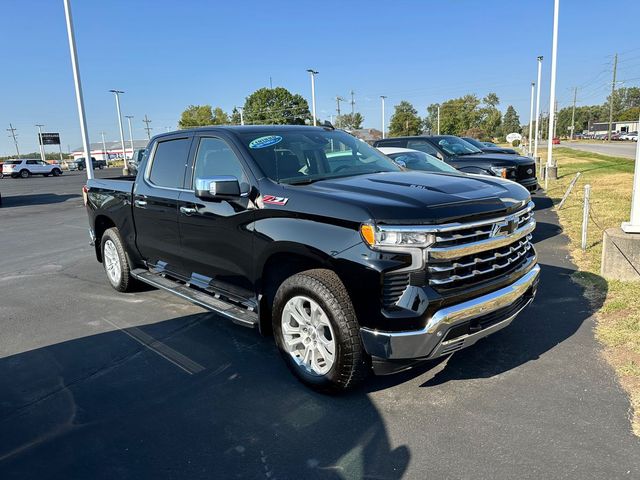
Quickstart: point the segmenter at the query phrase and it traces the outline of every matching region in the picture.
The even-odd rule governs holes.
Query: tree
[[[480,104],[480,100],[475,95],[469,94],[462,97],[446,101],[440,105],[440,134],[463,135],[468,129],[480,127],[482,116],[482,112],[477,108]]]
[[[305,124],[305,120],[311,120],[308,103],[303,97],[298,94],[293,94],[283,87],[277,87],[272,89],[268,88],[262,88],[254,92],[245,99],[244,110],[245,123],[252,124],[296,124],[300,125]]]
[[[352,113],[340,115],[336,119],[336,125],[340,127],[348,130],[352,130],[361,129],[364,118],[359,112]]]
[[[502,116],[497,107],[500,103],[497,94],[493,93],[490,93],[482,99],[484,106],[479,110],[480,117],[479,126],[489,137],[494,137],[499,135],[502,120]]]
[[[223,111],[221,107],[216,107],[213,112],[212,125],[226,125],[230,123],[230,120],[228,114]]]
[[[234,107],[231,114],[230,119],[230,123],[234,125],[240,125],[241,123],[241,116],[239,111],[238,108]]]
[[[613,120],[616,121],[623,112],[632,108],[640,107],[640,87],[622,87],[615,91],[613,105]],[[611,95],[609,95],[605,103],[606,108],[609,109]],[[606,120],[608,120],[607,116]]]
[[[417,111],[410,102],[404,100],[394,107],[394,112],[390,120],[389,131],[389,135],[392,136],[419,135],[422,131],[422,122],[420,118],[417,114]]]
[[[520,119],[515,109],[512,105],[509,105],[504,115],[502,122],[502,132],[504,136],[514,132],[519,134],[521,131]]]
[[[212,107],[209,105],[190,105],[184,110],[178,123],[179,128],[183,129],[208,125],[212,125],[214,121],[214,117],[212,111]]]

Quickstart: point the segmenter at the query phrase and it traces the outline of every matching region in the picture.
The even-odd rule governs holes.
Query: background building
[[[122,157],[122,147],[120,141],[106,141],[104,147],[102,142],[90,143],[91,156],[98,160],[111,160]],[[134,149],[147,148],[148,140],[133,140]],[[78,147],[71,153],[75,159],[85,156],[82,146]],[[125,154],[128,159],[132,156],[132,151],[130,147],[130,141],[125,141]]]

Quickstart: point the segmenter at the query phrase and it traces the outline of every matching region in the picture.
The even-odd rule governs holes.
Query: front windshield
[[[481,150],[486,146],[481,143],[481,142],[475,139],[467,137],[463,137],[463,140],[467,141],[467,142]]]
[[[299,129],[291,130],[283,129],[275,134],[267,133],[242,133],[238,135],[255,161],[270,179],[280,183],[293,184],[303,184],[325,179],[381,172],[401,171],[400,167],[369,145],[342,131],[310,129],[309,130]]]
[[[469,155],[481,153],[483,152],[478,148],[461,138],[453,136],[437,136],[432,138],[437,144],[441,148],[448,154],[453,155]]]
[[[407,169],[434,172],[459,173],[457,170],[439,159],[425,153],[416,151],[417,152],[405,152],[388,154],[387,156],[397,162],[401,162],[405,165]]]

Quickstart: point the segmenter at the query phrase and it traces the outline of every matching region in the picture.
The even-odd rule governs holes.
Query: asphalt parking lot
[[[0,212],[0,453],[0,478],[134,478],[376,478],[573,479],[640,478],[640,441],[630,433],[628,401],[600,354],[593,333],[592,308],[570,278],[573,268],[556,218],[546,197],[536,197],[538,226],[534,238],[543,270],[538,296],[534,304],[509,327],[445,361],[395,376],[372,378],[361,390],[341,397],[328,397],[309,391],[290,375],[270,339],[230,323],[161,291],[147,289],[130,295],[113,292],[88,243],[86,215],[80,195],[85,173],[73,172],[58,178],[2,179],[0,187],[4,202]],[[110,169],[95,173],[99,176],[118,175],[118,170]]]

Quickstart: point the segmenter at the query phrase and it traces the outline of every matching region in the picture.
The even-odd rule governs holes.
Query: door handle
[[[197,213],[197,209],[192,207],[188,207],[182,206],[180,208],[180,212],[185,215],[188,216],[190,216],[196,213]]]
[[[134,205],[137,207],[141,208],[145,208],[147,204],[147,201],[145,200],[135,199],[134,201]]]

